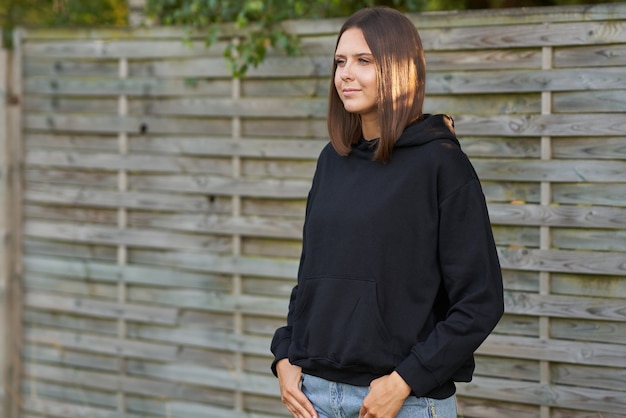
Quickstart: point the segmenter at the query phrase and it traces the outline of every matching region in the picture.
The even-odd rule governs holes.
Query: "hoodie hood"
[[[459,144],[455,134],[453,119],[449,115],[441,114],[424,114],[420,119],[407,126],[402,134],[395,143],[394,148],[420,146],[435,140],[446,139],[451,140],[457,144]],[[373,154],[380,139],[375,139],[369,141],[362,139],[354,146],[354,150]]]

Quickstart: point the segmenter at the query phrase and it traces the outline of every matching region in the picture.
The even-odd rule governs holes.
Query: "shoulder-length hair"
[[[374,7],[360,10],[353,14],[342,26],[338,35],[335,50],[343,33],[348,29],[357,28],[361,30],[375,60],[378,89],[378,110],[381,134],[373,160],[388,162],[395,143],[408,124],[422,117],[425,83],[425,62],[422,44],[416,27],[404,14],[387,7]],[[334,80],[337,65],[334,61],[330,87],[327,124],[332,145],[339,154],[345,156],[349,154],[353,144],[358,142],[362,135],[360,115],[346,111],[335,87]]]

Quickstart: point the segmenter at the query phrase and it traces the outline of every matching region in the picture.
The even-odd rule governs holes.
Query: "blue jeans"
[[[312,403],[318,414],[318,418],[358,418],[362,402],[370,390],[368,386],[354,386],[346,384],[333,382],[314,376],[303,374],[302,381],[302,391]],[[441,400],[421,397],[409,396],[404,403],[396,418],[457,418],[456,400],[455,395]]]

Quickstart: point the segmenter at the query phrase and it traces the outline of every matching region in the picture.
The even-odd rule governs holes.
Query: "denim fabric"
[[[358,418],[362,402],[369,391],[369,387],[361,386],[356,386],[328,381],[319,377],[303,374],[302,385],[302,390],[315,408],[319,418]],[[441,400],[421,397],[409,396],[406,400],[402,408],[395,418],[457,418],[456,400],[455,395]]]

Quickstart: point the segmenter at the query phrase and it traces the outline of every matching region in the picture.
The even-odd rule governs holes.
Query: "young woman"
[[[321,151],[307,203],[303,245],[297,283],[291,295],[286,326],[276,330],[271,349],[275,357],[271,370],[278,376],[282,400],[294,417],[346,417],[373,418],[456,417],[455,381],[470,382],[474,367],[473,353],[493,329],[503,313],[502,278],[484,197],[477,175],[456,138],[450,116],[422,114],[426,65],[418,32],[409,19],[391,8],[368,8],[353,14],[341,28],[336,45],[328,113],[330,144]]]

